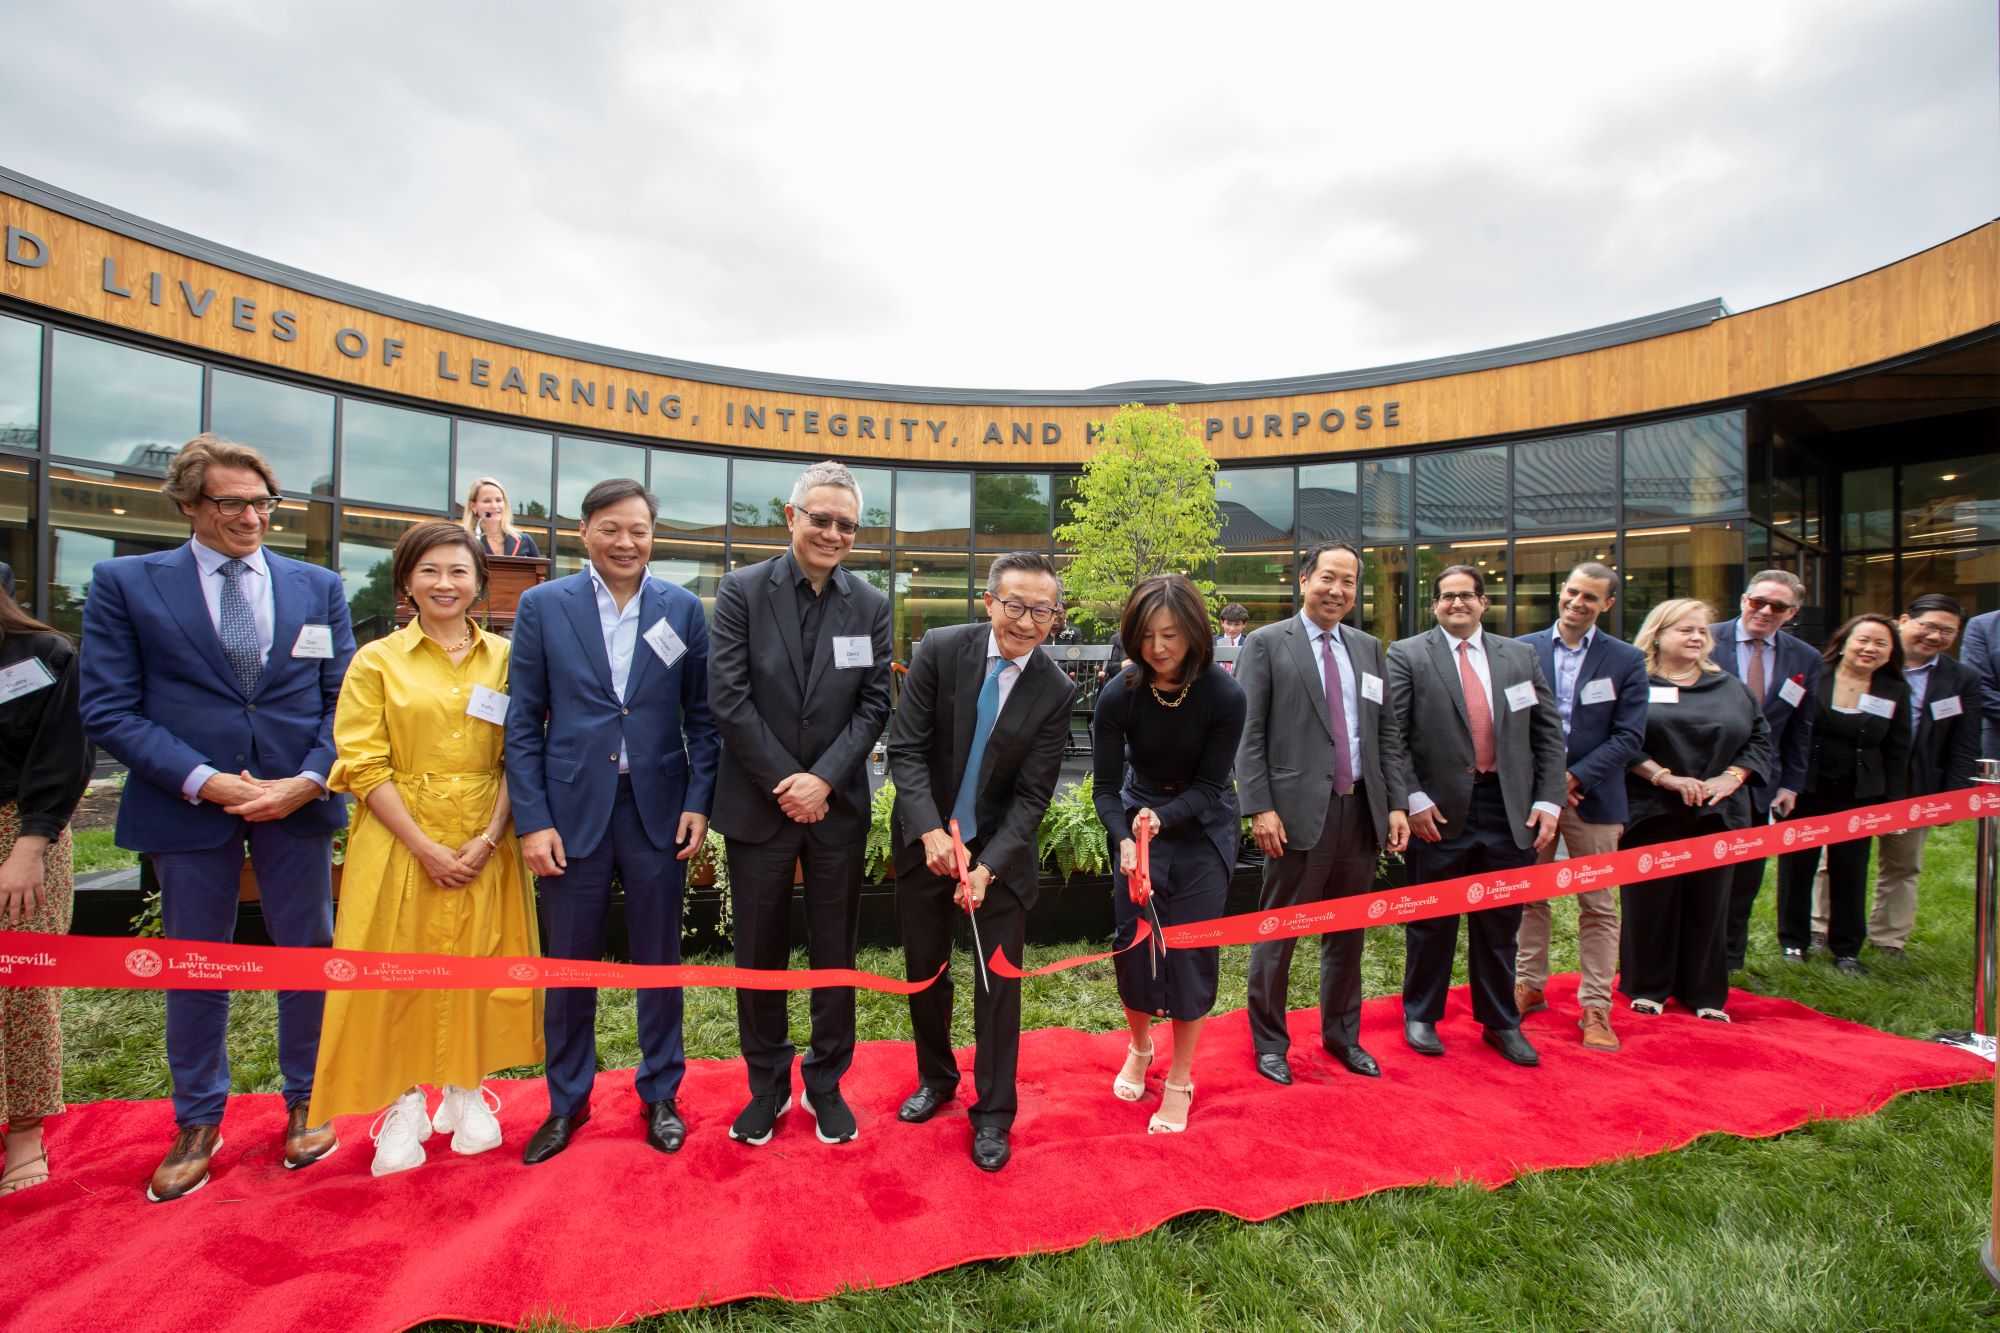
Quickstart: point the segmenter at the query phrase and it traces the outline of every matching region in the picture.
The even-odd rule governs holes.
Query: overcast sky
[[[0,165],[155,221],[355,285],[527,328],[657,354],[771,371],[912,384],[1068,389],[1137,378],[1219,381],[1350,369],[1549,336],[1716,297],[1747,310],[1895,260],[2000,216],[2000,46],[1993,0],[1767,0],[1662,4],[950,4],[374,3],[0,0]]]

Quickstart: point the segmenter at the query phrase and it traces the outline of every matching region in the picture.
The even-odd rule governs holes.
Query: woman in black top
[[[539,557],[539,550],[532,537],[518,530],[513,524],[511,506],[504,486],[492,477],[480,477],[473,484],[468,494],[461,523],[465,530],[474,535],[487,555],[530,557]]]
[[[1868,614],[1852,617],[1831,636],[1822,655],[1826,665],[1813,704],[1811,749],[1804,786],[1792,813],[1795,818],[1841,812],[1856,806],[1900,799],[1906,793],[1913,734],[1908,717],[1909,689],[1901,674],[1901,645],[1895,625],[1884,616]],[[1825,847],[1829,893],[1829,944],[1836,969],[1851,976],[1864,972],[1857,956],[1865,939],[1867,867],[1872,839],[1859,838]],[[1804,962],[1810,937],[1813,880],[1822,851],[1813,849],[1783,854],[1778,869],[1778,935],[1786,962]]]
[[[1710,661],[1710,607],[1695,599],[1677,599],[1653,608],[1634,641],[1646,657],[1650,688],[1643,756],[1627,774],[1629,815],[1621,849],[1748,827],[1753,816],[1745,784],[1770,772],[1771,750],[1767,720],[1742,682]],[[1635,1013],[1660,1015],[1668,998],[1677,999],[1702,1017],[1726,1022],[1727,972],[1725,957],[1726,911],[1734,866],[1724,865],[1621,887],[1620,986]]]
[[[72,849],[68,823],[87,786],[92,761],[78,713],[78,677],[75,651],[67,638],[30,617],[4,592],[0,592],[0,928],[62,934],[68,931],[71,915]],[[62,1111],[60,1022],[61,990],[0,986],[0,1118],[5,1120],[5,1169],[0,1174],[0,1196],[47,1181],[48,1166],[42,1138],[42,1118]]]
[[[1148,577],[1135,588],[1123,613],[1120,636],[1134,662],[1107,682],[1097,698],[1093,723],[1093,801],[1118,855],[1113,887],[1117,948],[1131,943],[1144,909],[1130,900],[1126,877],[1136,866],[1135,828],[1143,823],[1152,829],[1149,863],[1155,910],[1164,926],[1218,917],[1223,909],[1239,834],[1239,818],[1230,773],[1246,714],[1245,696],[1230,675],[1215,665],[1206,606],[1199,591],[1184,575]],[[1119,1099],[1138,1101],[1153,1053],[1152,1022],[1161,1015],[1172,1019],[1173,1051],[1159,1111],[1149,1119],[1149,1133],[1185,1130],[1193,1094],[1191,1069],[1203,1021],[1216,1000],[1218,964],[1216,948],[1159,950],[1152,941],[1115,957],[1114,968],[1130,1031],[1128,1054],[1112,1086]]]

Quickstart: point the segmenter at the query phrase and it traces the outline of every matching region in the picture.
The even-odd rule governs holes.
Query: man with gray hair
[[[840,567],[854,541],[862,511],[861,489],[846,466],[827,460],[802,471],[784,511],[791,539],[788,551],[723,577],[716,596],[709,671],[710,700],[723,741],[715,825],[727,840],[735,962],[741,968],[784,969],[790,954],[794,866],[801,866],[809,961],[814,969],[854,965],[864,850],[872,814],[865,763],[889,716],[892,647],[890,605],[883,593]],[[792,1058],[785,992],[743,989],[737,995],[739,1037],[750,1084],[750,1100],[729,1133],[751,1146],[767,1143],[790,1104]],[[856,1035],[855,997],[852,987],[824,987],[811,992],[811,1045],[801,1065],[802,1105],[814,1118],[817,1138],[828,1144],[853,1140],[859,1127],[838,1086],[852,1059]]]
[[[1750,789],[1754,824],[1788,818],[1805,779],[1810,754],[1814,704],[1821,668],[1820,655],[1798,638],[1779,631],[1795,617],[1805,600],[1805,585],[1794,573],[1770,568],[1752,576],[1740,601],[1740,616],[1711,625],[1713,660],[1723,671],[1738,675],[1760,706],[1769,725],[1774,760],[1770,779],[1757,781]],[[1733,874],[1724,948],[1729,970],[1740,970],[1746,965],[1749,918],[1764,875],[1765,861],[1738,862]],[[1804,962],[1803,950],[1786,950],[1786,961]]]

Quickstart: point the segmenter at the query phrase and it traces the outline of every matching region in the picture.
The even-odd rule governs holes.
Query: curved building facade
[[[270,540],[280,550],[339,570],[364,640],[391,625],[387,554],[406,526],[457,509],[473,477],[496,475],[559,574],[581,567],[577,503],[592,482],[621,474],[645,479],[662,500],[655,569],[708,599],[724,569],[771,555],[783,541],[781,504],[802,464],[831,455],[857,468],[866,522],[848,566],[892,594],[898,657],[928,628],[968,619],[992,555],[1022,546],[1062,552],[1052,533],[1100,419],[1128,400],[1177,405],[1219,459],[1225,548],[1215,581],[1261,624],[1291,612],[1296,552],[1328,537],[1358,541],[1368,557],[1360,624],[1388,639],[1428,622],[1421,581],[1450,562],[1488,570],[1493,630],[1520,634],[1549,624],[1560,579],[1581,558],[1611,562],[1626,576],[1622,633],[1663,597],[1700,595],[1728,614],[1747,570],[1773,565],[1799,571],[1811,593],[1798,629],[1810,638],[1854,609],[1893,609],[1916,592],[1947,591],[1976,611],[2000,607],[2000,222],[1818,291],[1738,314],[1713,301],[1575,334],[1468,355],[1322,376],[1227,384],[1139,383],[1076,391],[965,390],[855,383],[708,366],[550,338],[369,292],[223,248],[0,169],[0,556],[14,565],[22,604],[73,632],[96,560],[177,545],[188,525],[157,490],[167,457],[205,429],[256,445],[272,459],[286,496]]]

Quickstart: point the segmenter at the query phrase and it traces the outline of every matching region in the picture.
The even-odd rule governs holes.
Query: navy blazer
[[[626,749],[633,795],[647,840],[663,852],[673,849],[682,812],[709,814],[721,746],[707,698],[708,637],[701,603],[690,591],[649,575],[641,586],[638,638],[622,704],[615,692],[589,570],[531,588],[520,597],[512,639],[505,749],[507,781],[518,835],[556,828],[569,856],[588,856],[598,847],[608,827],[616,798],[620,744]],[[686,649],[668,666],[643,636],[665,619]]]
[[[1978,678],[1983,721],[1980,757],[2000,759],[2000,610],[1974,616],[1965,624],[1960,663]]]
[[[1762,707],[1770,730],[1773,757],[1772,778],[1754,783],[1751,792],[1756,818],[1763,819],[1777,790],[1804,791],[1810,754],[1814,709],[1807,704],[1817,694],[1822,666],[1820,654],[1795,636],[1782,630],[1772,636],[1774,659]],[[1738,620],[1733,618],[1712,624],[1713,647],[1712,658],[1721,669],[1739,678],[1736,637]],[[1797,679],[1804,693],[1796,705],[1783,701],[1782,684]]]
[[[1587,823],[1624,825],[1629,821],[1625,772],[1643,754],[1649,689],[1643,653],[1599,628],[1594,634],[1578,674],[1566,744],[1567,769],[1582,787],[1582,798],[1576,809],[1577,818]],[[1552,694],[1556,692],[1555,628],[1520,636],[1521,641],[1535,648]],[[1585,686],[1596,679],[1610,681],[1614,697],[1597,703],[1584,703]]]
[[[332,732],[340,686],[355,646],[343,584],[333,572],[263,550],[274,598],[271,652],[255,689],[246,694],[224,654],[200,584],[200,571],[189,543],[165,552],[114,558],[95,565],[89,586],[80,649],[80,711],[88,737],[132,771],[117,816],[116,842],[131,851],[165,853],[207,850],[240,835],[241,820],[210,801],[189,804],[180,790],[200,765],[269,779],[331,773],[336,758]],[[327,836],[347,823],[344,797],[307,802],[280,825],[300,837]],[[333,652],[326,659],[293,655],[303,627],[325,626]]]
[[[1972,786],[1979,756],[1982,686],[1977,676],[1960,661],[1941,653],[1931,669],[1924,706],[1916,724],[1910,762],[1909,795],[1924,796]],[[1957,699],[1959,712],[1940,720],[1936,706],[1945,699]]]

